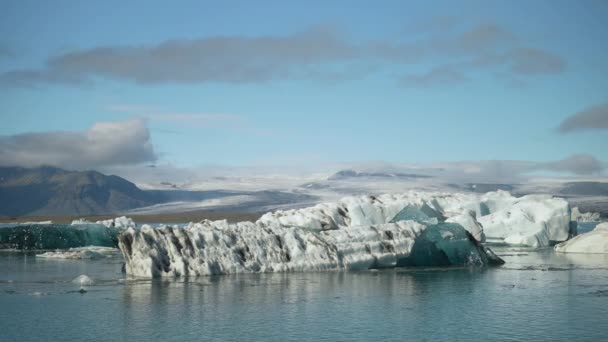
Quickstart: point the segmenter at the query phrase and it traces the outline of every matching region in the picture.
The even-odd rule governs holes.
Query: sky
[[[214,166],[247,167],[274,165],[312,168],[329,164],[378,162],[398,164],[424,164],[502,161],[530,165],[525,172],[554,172],[578,175],[604,175],[608,159],[608,3],[604,1],[179,1],[4,1],[0,2],[0,165],[30,166],[48,164],[77,169],[166,165],[187,170]]]

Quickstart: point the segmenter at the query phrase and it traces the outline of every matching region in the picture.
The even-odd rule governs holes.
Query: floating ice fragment
[[[72,282],[78,285],[83,286],[89,286],[94,284],[94,283],[93,279],[92,279],[86,275],[81,275],[77,277],[76,277]]]
[[[121,253],[117,248],[110,247],[88,246],[84,247],[71,248],[67,250],[58,250],[50,252],[46,252],[41,254],[37,254],[36,257],[54,259],[99,259],[108,258]]]
[[[565,242],[559,244],[554,247],[556,252],[569,253],[603,254],[608,254],[608,222],[599,224],[591,231],[577,236]]]

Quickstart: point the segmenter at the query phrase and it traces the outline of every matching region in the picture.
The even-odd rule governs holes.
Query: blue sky
[[[85,140],[96,123],[111,122],[120,130],[122,122],[139,121],[149,132],[133,137],[121,131],[121,144],[135,144],[133,163],[169,163],[182,167],[204,165],[314,164],[379,160],[395,163],[421,163],[468,160],[517,160],[547,162],[582,154],[608,162],[606,121],[608,97],[608,3],[601,1],[447,1],[443,2],[371,1],[154,2],[4,1],[0,4],[0,133],[5,140],[40,133],[44,139],[66,140],[50,133],[60,131],[79,133]],[[557,127],[570,117],[591,111],[595,120],[561,131]],[[90,168],[114,163],[114,153],[101,151],[112,155],[102,161],[91,162]],[[98,153],[98,144],[86,152]],[[128,159],[121,153],[120,163]]]

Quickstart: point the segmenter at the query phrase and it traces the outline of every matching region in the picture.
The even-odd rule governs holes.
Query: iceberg
[[[109,228],[124,228],[124,229],[132,227],[136,227],[135,223],[132,219],[125,216],[120,216],[122,217],[117,217],[113,219],[104,220],[100,220],[95,222],[91,222],[84,219],[73,220],[71,224],[73,225],[96,224],[105,226]]]
[[[591,231],[577,236],[565,242],[559,244],[554,247],[556,252],[565,253],[576,253],[599,254],[608,254],[608,222],[599,224]]]
[[[109,228],[103,225],[97,224],[74,225],[60,224],[41,225],[35,224],[33,225],[21,225],[10,227],[0,229],[0,248],[8,249],[31,250],[66,249],[76,247],[94,246],[109,247],[118,247],[118,234],[124,229],[118,228]]]
[[[571,221],[582,222],[598,222],[602,219],[600,213],[594,212],[588,212],[582,213],[577,206],[572,209],[571,217]]]
[[[487,241],[536,247],[548,246],[555,243],[565,241],[576,234],[576,225],[570,225],[570,206],[566,200],[548,195],[531,195],[516,197],[505,191],[490,192],[485,194],[463,193],[442,193],[410,191],[402,194],[389,194],[377,196],[345,197],[334,203],[323,203],[313,207],[280,211],[265,214],[257,221],[263,223],[275,222],[284,226],[306,227],[310,229],[327,230],[341,229],[347,227],[380,224],[406,219],[428,218],[460,224],[480,242]]]
[[[557,198],[547,195],[528,195],[518,198],[514,197],[501,208],[496,208],[496,210],[478,219],[482,226],[488,241],[502,242],[512,245],[522,245],[534,247],[542,247],[565,241],[575,235],[576,225],[571,225],[570,220],[571,213],[568,202],[561,198]]]
[[[58,250],[37,254],[36,257],[52,259],[100,259],[109,258],[120,254],[120,250],[116,248],[110,247],[89,246],[83,247],[70,248],[67,250]]]
[[[242,273],[374,269],[409,266],[481,266],[502,264],[502,260],[480,243],[485,240],[502,243],[540,247],[567,240],[575,234],[575,226],[570,223],[570,208],[566,200],[543,195],[515,197],[503,190],[484,194],[433,193],[411,191],[407,193],[372,196],[345,197],[334,203],[323,203],[310,207],[265,213],[258,221],[229,224],[225,221],[206,221],[190,224],[184,227],[166,226],[155,228],[145,225],[140,229],[129,228],[119,236],[119,247],[125,259],[126,274],[139,277],[189,276]]]
[[[89,286],[94,284],[95,283],[93,279],[86,275],[80,275],[72,280],[72,283],[79,285],[82,287],[85,286]]]
[[[477,221],[477,215],[475,211],[469,210],[468,212],[448,218],[445,222],[460,224],[465,229],[472,234],[475,239],[480,242],[485,242],[486,238],[482,224]]]
[[[155,228],[145,225],[139,230],[131,228],[119,235],[119,247],[124,256],[126,274],[137,277],[194,276],[245,273],[346,270],[361,270],[413,266],[482,266],[503,264],[502,260],[480,244],[474,237],[457,223],[440,223],[408,220],[382,224],[346,227],[339,229],[324,229],[287,226],[265,220],[265,222],[244,222],[229,224],[225,221],[206,221],[185,227],[167,226]]]

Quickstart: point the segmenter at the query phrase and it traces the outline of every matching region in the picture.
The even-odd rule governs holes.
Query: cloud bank
[[[604,130],[608,129],[608,104],[601,104],[589,108],[575,114],[565,119],[558,128],[561,133],[568,133],[577,131],[594,130]]]
[[[543,163],[536,165],[536,169],[560,172],[567,172],[579,175],[588,175],[601,172],[604,168],[601,162],[591,155],[583,154],[575,154],[564,159],[552,162]]]
[[[472,27],[462,26],[405,33],[398,39],[355,42],[332,30],[317,28],[282,36],[215,36],[196,39],[177,39],[149,45],[107,46],[76,50],[50,57],[43,68],[12,70],[0,74],[0,82],[6,85],[28,86],[57,83],[78,85],[93,82],[96,78],[115,79],[141,84],[157,84],[178,83],[185,84],[215,82],[234,83],[253,83],[278,80],[304,79],[326,81],[337,81],[363,77],[383,69],[395,71],[395,66],[410,66],[422,63],[435,63],[434,67],[420,74],[410,73],[404,76],[404,84],[428,86],[437,83],[453,83],[466,79],[463,74],[473,69],[490,68],[494,71],[504,71],[520,77],[560,73],[567,64],[561,57],[541,48],[522,45],[512,33],[495,24],[483,24]]]
[[[431,178],[395,180],[398,182],[422,182],[436,186],[448,184],[482,183],[505,184],[525,183],[531,179],[545,176],[571,179],[586,179],[597,176],[601,177],[605,166],[593,156],[583,154],[570,156],[560,160],[546,162],[511,160],[485,160],[436,162],[421,164],[398,164],[378,161],[334,163],[328,161],[317,165],[302,163],[263,166],[257,165],[244,166],[208,165],[186,168],[168,164],[158,164],[154,167],[139,165],[108,167],[102,170],[107,173],[117,174],[146,187],[158,187],[163,184],[175,184],[186,189],[246,189],[250,190],[287,189],[316,181],[324,181],[339,170],[354,170],[359,172],[393,174],[399,173],[425,175]],[[359,186],[373,188],[377,181],[359,180]]]
[[[91,169],[114,165],[129,165],[155,161],[157,157],[151,144],[149,131],[143,120],[131,120],[119,122],[97,122],[89,129],[83,132],[71,132],[61,131],[53,132],[27,133],[5,136],[0,136],[0,165],[32,167],[44,165],[48,165],[71,169]]]

